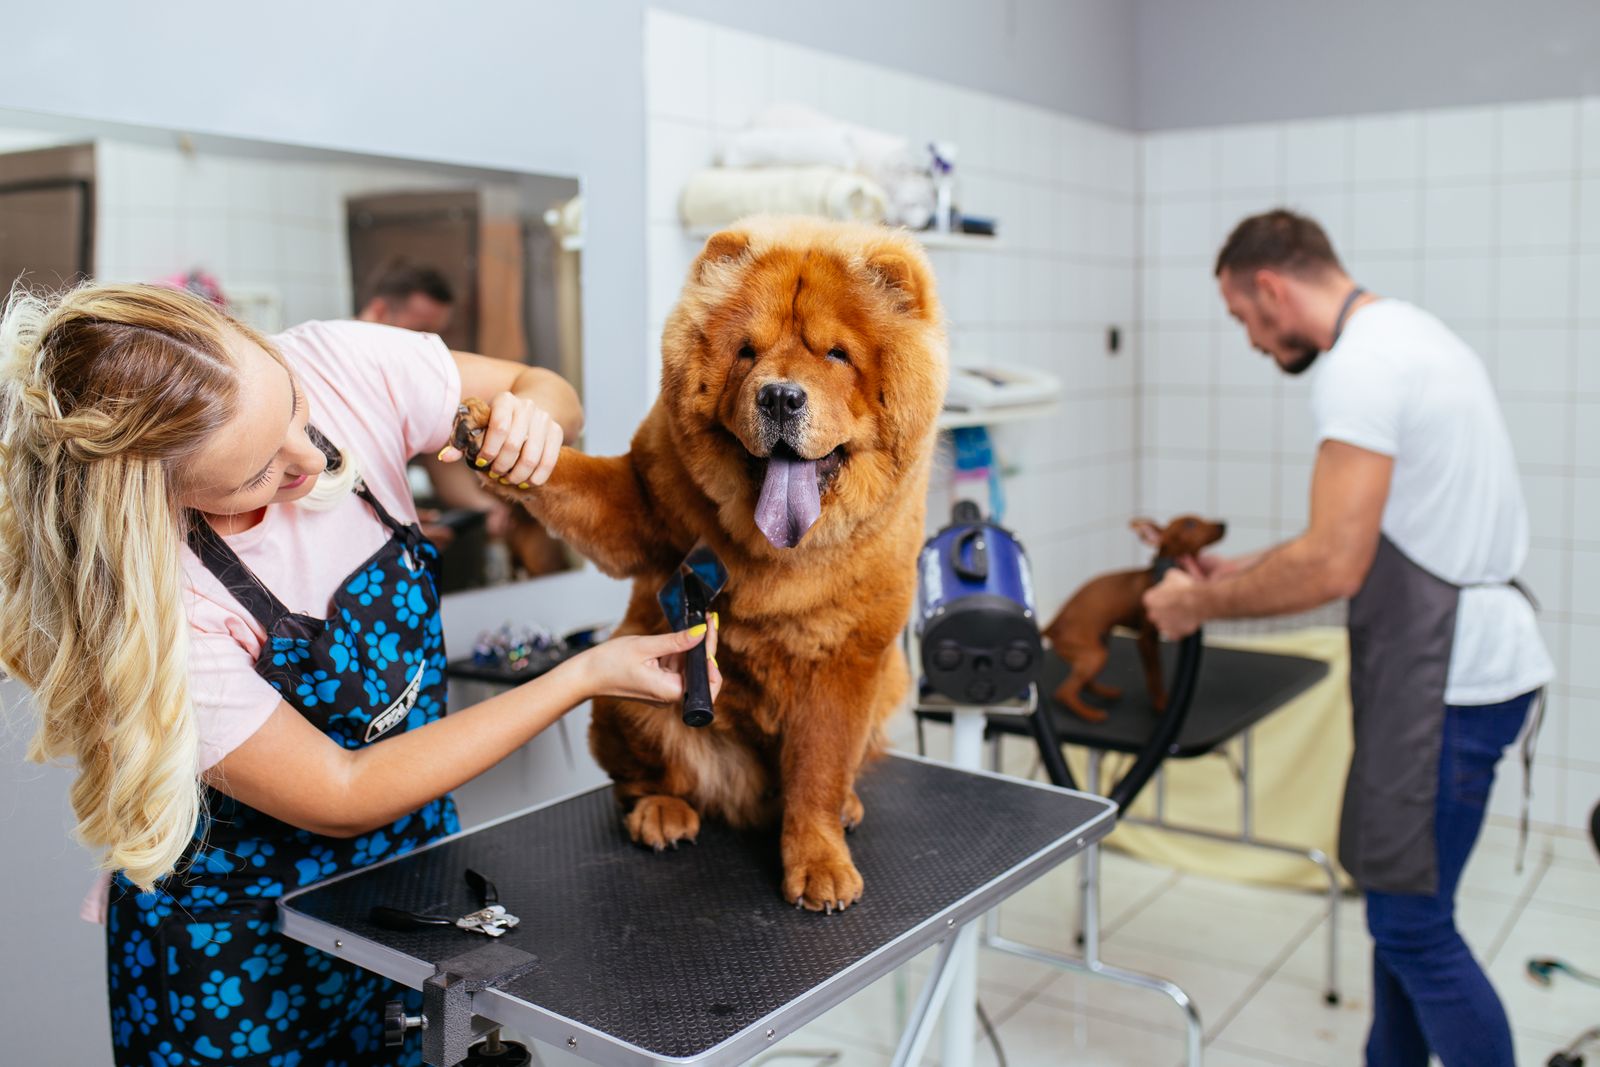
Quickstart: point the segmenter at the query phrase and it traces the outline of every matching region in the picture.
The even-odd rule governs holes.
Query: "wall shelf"
[[[914,231],[902,231],[915,238],[927,248],[932,249],[972,250],[990,251],[1002,246],[1000,239],[993,236],[963,233],[942,233],[930,230]],[[694,226],[685,228],[686,237],[698,240],[704,240],[725,227]]]
[[[975,426],[988,426],[1043,417],[1055,413],[1060,405],[1058,399],[1041,402],[959,410],[949,409],[941,411],[936,424],[941,430]]]

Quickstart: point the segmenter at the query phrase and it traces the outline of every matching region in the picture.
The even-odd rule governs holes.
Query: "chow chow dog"
[[[912,606],[935,427],[947,380],[947,346],[933,276],[918,241],[886,227],[769,216],[747,220],[708,238],[663,331],[661,392],[623,456],[600,458],[564,449],[547,484],[522,491],[490,482],[609,575],[633,579],[632,599],[617,634],[666,632],[657,592],[692,548],[703,543],[718,553],[730,576],[718,603],[721,691],[711,726],[686,727],[676,708],[608,697],[594,700],[591,751],[612,779],[632,840],[658,850],[695,839],[704,816],[743,828],[780,822],[784,898],[809,910],[831,912],[857,902],[864,888],[844,837],[865,815],[853,785],[860,768],[883,749],[882,726],[908,695],[909,674],[898,638]],[[468,452],[488,410],[476,401],[466,406],[456,429]]]

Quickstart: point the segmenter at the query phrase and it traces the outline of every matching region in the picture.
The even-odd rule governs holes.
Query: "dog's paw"
[[[1121,699],[1123,692],[1121,688],[1096,682],[1090,682],[1085,684],[1087,690],[1097,697],[1113,702]]]
[[[863,879],[845,851],[836,857],[820,857],[789,865],[784,871],[784,895],[788,901],[808,910],[829,913],[843,910],[860,899],[864,886]]]
[[[636,843],[661,851],[669,846],[675,848],[682,841],[695,842],[700,828],[700,816],[689,804],[677,797],[662,795],[649,795],[639,799],[626,817],[625,824],[632,840]]]
[[[460,451],[470,464],[476,460],[490,417],[490,406],[484,401],[475,397],[466,397],[458,407],[450,441],[451,445]]]
[[[852,831],[859,825],[864,817],[864,806],[858,795],[852,790],[848,796],[841,811],[841,823],[847,832]]]

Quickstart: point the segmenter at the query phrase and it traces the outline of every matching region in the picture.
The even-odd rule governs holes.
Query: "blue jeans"
[[[1373,984],[1373,1020],[1366,1051],[1367,1067],[1427,1067],[1430,1052],[1448,1067],[1512,1067],[1513,1047],[1507,1018],[1497,994],[1454,925],[1454,898],[1464,866],[1479,833],[1501,754],[1518,736],[1534,697],[1529,693],[1498,705],[1447,707],[1442,739],[1435,817],[1438,886],[1431,896],[1366,892],[1367,925],[1374,941]]]

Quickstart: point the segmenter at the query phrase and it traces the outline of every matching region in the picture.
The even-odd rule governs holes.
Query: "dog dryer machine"
[[[1014,699],[1033,682],[1042,657],[1041,638],[1036,620],[1029,564],[1022,546],[1009,531],[984,520],[976,504],[965,500],[954,505],[951,523],[927,541],[919,558],[919,589],[916,622],[925,685],[956,702],[965,704]]]

